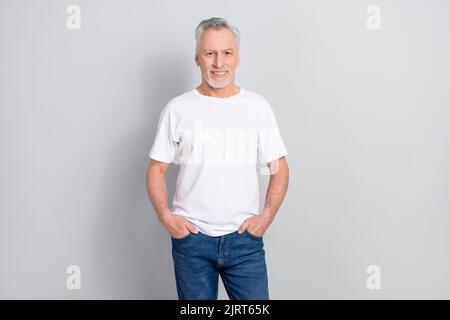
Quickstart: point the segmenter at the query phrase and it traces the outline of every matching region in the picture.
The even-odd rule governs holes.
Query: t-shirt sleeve
[[[162,110],[160,115],[155,138],[154,142],[149,152],[149,157],[155,160],[167,163],[172,163],[175,157],[177,149],[177,143],[174,138],[168,105]]]
[[[258,138],[258,154],[259,160],[268,163],[278,159],[288,154],[288,152],[281,135],[276,118],[275,114],[271,105],[266,99],[262,113],[262,121],[261,127],[259,131]]]

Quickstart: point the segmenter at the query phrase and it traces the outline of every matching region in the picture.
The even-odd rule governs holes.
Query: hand
[[[269,214],[265,212],[262,212],[257,215],[249,218],[244,221],[241,225],[238,231],[239,234],[245,231],[246,230],[253,235],[258,237],[262,237],[265,233],[272,221]]]
[[[199,230],[195,226],[184,217],[179,215],[174,214],[174,213],[170,211],[165,214],[162,220],[162,223],[169,233],[173,238],[183,238],[187,236],[191,232],[197,234]]]

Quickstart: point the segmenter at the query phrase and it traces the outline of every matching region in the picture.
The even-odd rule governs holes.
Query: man
[[[239,64],[239,30],[221,18],[211,18],[200,22],[195,31],[196,45],[195,62],[201,69],[202,83],[195,88],[170,100],[161,112],[155,140],[149,153],[150,161],[147,174],[148,193],[160,221],[170,234],[177,290],[179,299],[217,299],[219,274],[230,299],[269,299],[268,280],[263,238],[284,198],[288,185],[287,151],[280,134],[272,107],[265,98],[249,90],[239,87],[234,83],[235,71]],[[171,211],[168,206],[165,178],[166,171],[175,158],[180,159],[180,169]],[[270,179],[263,210],[259,212],[258,172],[256,165],[256,158],[269,167]]]

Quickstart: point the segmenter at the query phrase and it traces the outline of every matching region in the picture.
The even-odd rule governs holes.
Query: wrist
[[[164,225],[168,224],[167,223],[173,215],[173,213],[168,208],[164,210],[163,210],[160,215],[160,222]]]
[[[270,223],[272,223],[274,219],[275,214],[274,213],[270,208],[264,208],[260,214],[261,214],[261,216],[265,218]]]

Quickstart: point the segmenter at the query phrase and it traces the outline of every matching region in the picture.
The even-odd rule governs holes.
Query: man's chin
[[[216,89],[221,89],[227,87],[229,85],[230,81],[223,82],[217,83],[219,82],[208,81],[208,84],[212,87]]]

